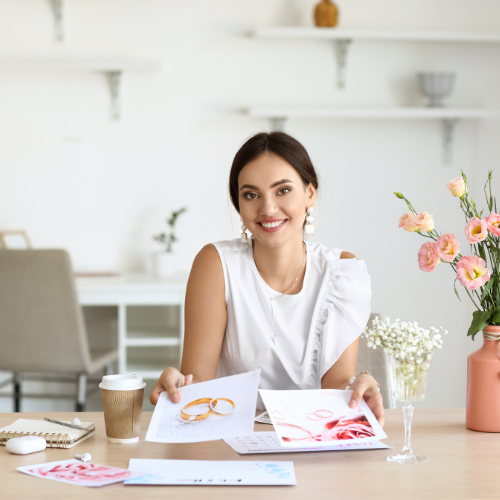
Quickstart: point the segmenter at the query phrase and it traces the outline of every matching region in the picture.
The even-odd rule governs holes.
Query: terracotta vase
[[[338,20],[338,9],[336,5],[330,0],[323,0],[316,6],[314,14],[315,23],[317,27],[333,27],[337,26]]]
[[[467,363],[467,392],[466,415],[466,427],[472,430],[486,432],[500,432],[500,353],[498,340],[489,340],[485,338],[481,348],[468,356]],[[500,326],[489,325],[483,331],[500,337]]]

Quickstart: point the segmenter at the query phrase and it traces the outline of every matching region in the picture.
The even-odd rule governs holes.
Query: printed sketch
[[[341,441],[372,441],[387,437],[363,400],[355,410],[348,407],[351,391],[322,390],[304,391],[270,391],[260,390],[261,394],[277,433],[283,446],[312,446],[312,443],[329,443]]]

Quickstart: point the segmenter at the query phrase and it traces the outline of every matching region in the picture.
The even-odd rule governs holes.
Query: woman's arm
[[[185,329],[183,353],[180,373],[174,368],[168,368],[164,371],[154,387],[150,397],[152,404],[156,404],[160,393],[166,390],[172,402],[178,402],[180,398],[177,389],[188,384],[210,380],[215,378],[227,321],[227,313],[225,301],[225,289],[222,265],[218,252],[213,245],[207,245],[199,252],[194,261],[187,285],[185,305]]]

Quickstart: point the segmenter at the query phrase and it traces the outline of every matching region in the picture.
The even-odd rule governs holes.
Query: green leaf
[[[482,243],[478,243],[478,252],[481,258],[486,261],[486,256],[483,244]]]
[[[470,326],[468,331],[467,336],[472,336],[473,340],[475,335],[489,324],[489,319],[492,315],[495,310],[491,309],[486,311],[475,311],[473,314],[473,319]]]
[[[461,302],[461,300],[459,296],[458,292],[456,288],[456,282],[458,278],[456,278],[454,282],[454,290],[457,297]]]
[[[400,199],[404,199],[404,197],[401,193],[397,192],[395,192],[393,193],[397,196],[396,197]]]
[[[483,292],[481,298],[481,302],[488,294],[488,292],[491,288],[494,283],[495,279],[495,277],[493,277],[493,278],[489,280],[483,288]]]

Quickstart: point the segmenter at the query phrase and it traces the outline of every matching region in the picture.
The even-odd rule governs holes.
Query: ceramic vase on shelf
[[[315,7],[314,17],[315,23],[317,27],[333,27],[337,26],[338,22],[338,14],[339,12],[337,6],[330,0],[323,0]]]
[[[499,350],[500,332],[500,326],[489,325],[483,332],[483,346],[478,350],[468,356],[467,363],[467,391],[466,414],[466,427],[474,431],[491,432],[500,432],[500,354]]]
[[[176,273],[177,269],[177,262],[176,255],[172,252],[161,251],[163,252],[157,252],[153,254],[153,269],[156,276],[162,277],[166,277],[171,276]]]

